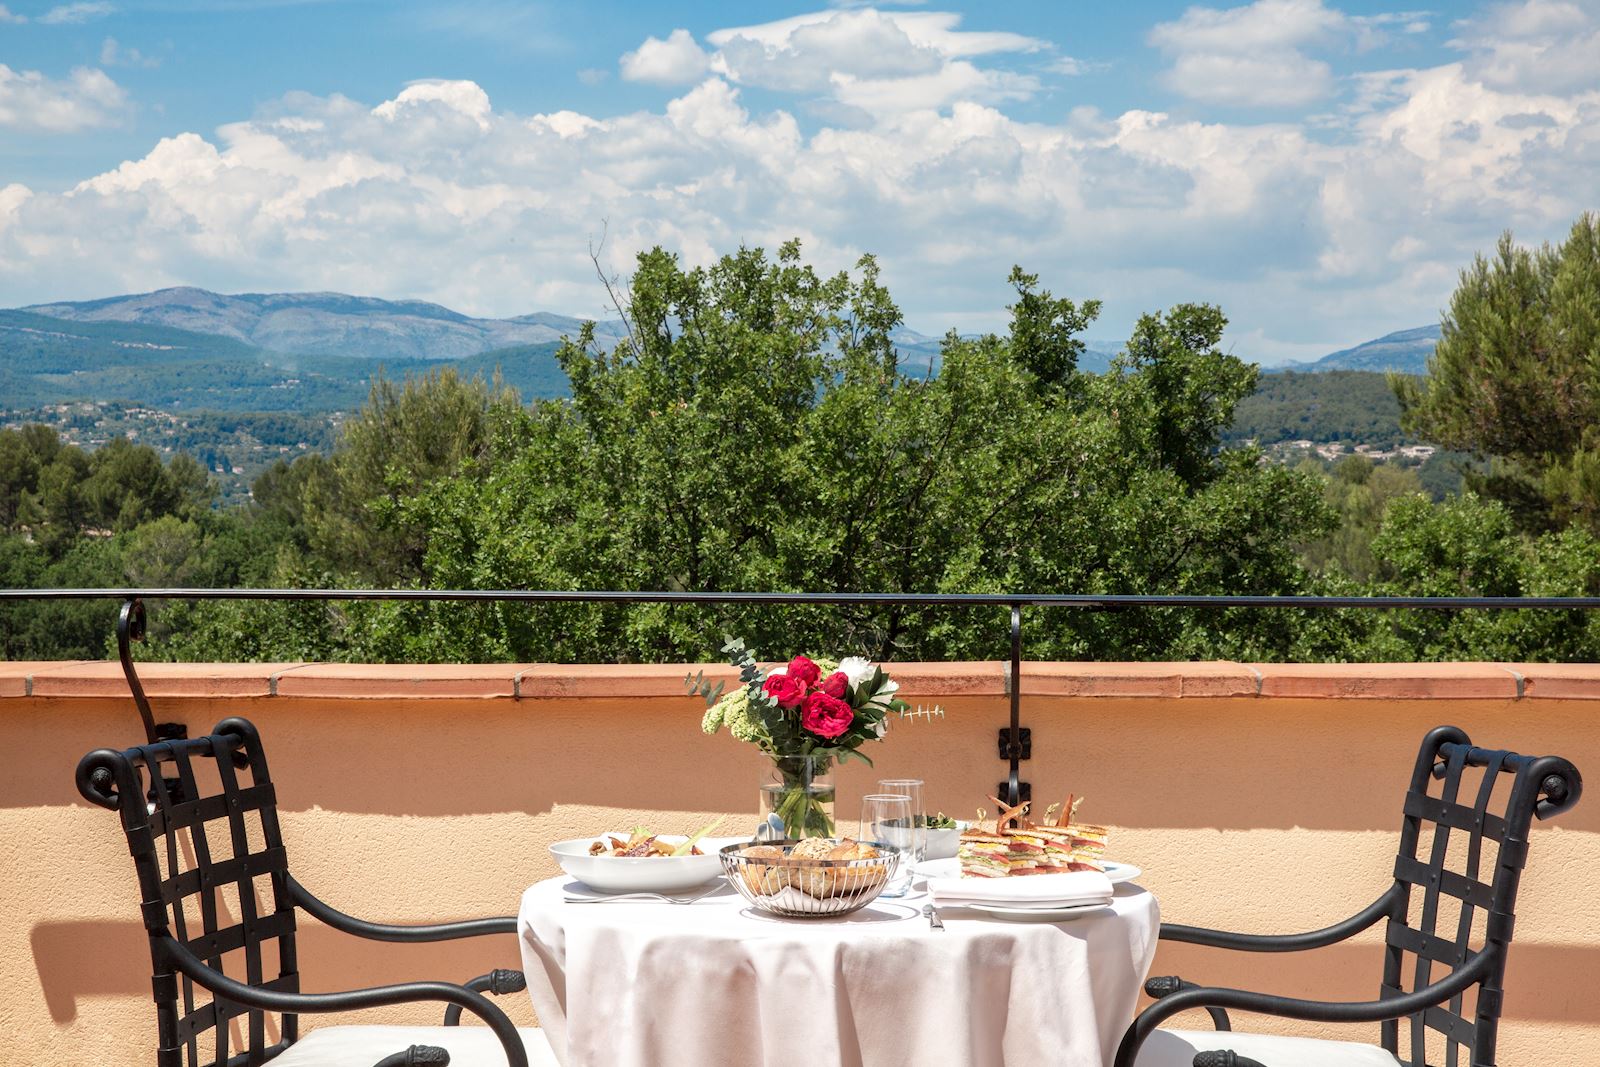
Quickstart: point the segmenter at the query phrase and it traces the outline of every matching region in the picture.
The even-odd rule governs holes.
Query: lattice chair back
[[[1578,798],[1582,782],[1573,764],[1559,757],[1530,757],[1472,746],[1463,730],[1440,726],[1424,739],[1404,803],[1404,819],[1395,870],[1396,898],[1386,926],[1386,952],[1381,998],[1390,999],[1444,978],[1488,952],[1492,959],[1482,978],[1446,1004],[1382,1024],[1382,1046],[1413,1067],[1493,1067],[1506,951],[1513,936],[1514,906],[1527,851],[1530,822],[1568,809]]]
[[[119,812],[139,881],[144,926],[151,937],[159,1042],[156,1067],[255,1067],[270,1060],[297,1039],[298,1016],[273,1014],[215,998],[166,963],[155,939],[164,934],[176,939],[213,968],[254,987],[298,993],[294,909],[287,887],[287,866],[267,764],[255,726],[240,718],[221,721],[207,737],[151,743],[120,752],[103,748],[84,757],[77,770],[78,789],[89,801]]]

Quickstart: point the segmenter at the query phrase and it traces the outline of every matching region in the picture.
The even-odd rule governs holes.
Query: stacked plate
[[[1134,880],[1141,872],[1130,865],[1108,863],[1106,873],[1090,871],[1011,878],[960,878],[958,860],[927,861],[917,866],[916,872],[925,879],[926,889],[936,906],[965,907],[1007,918],[1036,921],[1059,921],[1109,907],[1116,883]]]

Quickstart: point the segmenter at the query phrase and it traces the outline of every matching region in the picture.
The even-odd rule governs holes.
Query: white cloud
[[[1147,39],[1173,61],[1163,78],[1168,87],[1192,99],[1213,104],[1275,108],[1298,108],[1331,95],[1336,83],[1330,64],[1309,54],[1314,50],[1346,46],[1365,51],[1386,41],[1391,27],[1409,35],[1424,32],[1430,27],[1425,12],[1402,12],[1353,17],[1318,0],[1258,0],[1248,5],[1233,8],[1189,7],[1179,19],[1156,25]]]
[[[52,79],[37,71],[17,70],[0,63],[0,129],[30,130],[48,132],[69,132],[112,124],[126,108],[126,93],[100,69],[76,67],[66,79]]]
[[[696,81],[707,70],[709,58],[686,29],[674,29],[664,41],[650,36],[634,51],[624,54],[620,61],[621,76],[626,80],[668,85],[679,85]]]
[[[1046,72],[1075,77],[1103,71],[1110,68],[1108,63],[1096,61],[1090,61],[1070,56],[1060,56],[1044,66]]]
[[[119,66],[152,69],[160,66],[161,61],[158,57],[147,56],[138,49],[121,45],[115,38],[107,37],[102,43],[100,54],[100,63],[102,67],[112,67]]]
[[[28,21],[25,16],[11,12],[4,4],[0,4],[0,24],[22,24]]]
[[[1472,254],[1512,226],[1524,241],[1560,237],[1579,211],[1592,206],[1593,174],[1600,172],[1600,90],[1501,83],[1474,66],[1476,55],[1432,68],[1362,74],[1332,135],[1302,119],[1265,123],[1183,120],[1150,109],[1104,115],[1087,106],[1026,122],[1006,114],[1004,98],[1038,91],[1026,77],[985,65],[973,41],[942,51],[898,21],[872,23],[892,57],[853,53],[836,43],[839,66],[816,88],[795,89],[851,114],[805,125],[732,79],[816,86],[791,64],[790,51],[823,55],[831,13],[735,36],[756,42],[763,55],[747,71],[703,75],[662,107],[625,113],[515,115],[499,107],[473,82],[426,81],[405,86],[387,102],[293,94],[214,134],[185,133],[64,192],[0,188],[0,290],[17,303],[195,284],[224,290],[324,289],[432,299],[473,313],[605,313],[587,256],[590,239],[606,227],[606,270],[627,273],[633,255],[657,243],[702,264],[742,243],[772,245],[792,236],[827,270],[879,253],[887,280],[912,324],[926,332],[999,326],[1007,298],[1004,279],[1013,262],[1038,272],[1055,292],[1108,300],[1108,321],[1096,332],[1115,335],[1139,312],[1186,300],[1220,302],[1238,327],[1238,351],[1249,358],[1303,356],[1434,318]],[[1315,28],[1243,27],[1266,47],[1310,48]],[[1059,55],[1038,44],[1020,52],[1038,70]]]
[[[829,102],[811,109],[820,114],[849,118],[853,122],[870,121],[870,115],[947,107],[959,99],[990,103],[1026,98],[1041,89],[1037,77],[982,67],[973,61],[979,57],[1048,51],[1049,42],[1014,32],[961,30],[961,15],[943,12],[890,12],[867,8],[815,12],[760,24],[716,30],[706,38],[718,50],[709,59],[711,69],[736,84],[814,95]]]
[[[426,79],[409,83],[398,96],[375,107],[371,113],[392,122],[403,120],[418,122],[430,118],[446,120],[467,119],[482,129],[488,129],[492,108],[487,94],[474,81]]]
[[[1463,21],[1458,27],[1460,34],[1451,44],[1469,53],[1468,66],[1474,76],[1496,87],[1534,87],[1556,91],[1600,87],[1600,3],[1581,4],[1559,0],[1530,0],[1493,6],[1477,18]]]
[[[39,17],[37,21],[43,24],[58,25],[67,25],[80,24],[111,14],[115,9],[114,5],[100,0],[84,0],[55,6]]]

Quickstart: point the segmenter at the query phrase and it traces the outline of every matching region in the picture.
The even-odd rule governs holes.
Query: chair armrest
[[[497,968],[487,974],[476,977],[465,983],[465,987],[479,993],[487,992],[499,996],[522,991],[526,989],[527,984],[525,975],[521,971]],[[458,1005],[452,1004],[446,1010],[443,1022],[444,1026],[455,1026],[459,1024],[462,1008]]]
[[[1154,1000],[1158,1000],[1183,990],[1202,988],[1195,983],[1186,981],[1175,975],[1154,977],[1147,980],[1144,985],[1144,992]],[[1212,1019],[1214,1028],[1218,1031],[1231,1031],[1231,1023],[1226,1011],[1218,1007],[1208,1005],[1205,1009]]]
[[[516,934],[518,920],[514,917],[493,918],[429,925],[405,925],[374,923],[351,916],[321,901],[290,876],[286,879],[289,894],[295,905],[327,925],[346,933],[373,940],[403,943],[421,943],[497,934]]]
[[[1492,945],[1474,954],[1446,978],[1409,993],[1376,1001],[1352,1002],[1324,1002],[1282,997],[1238,989],[1200,987],[1184,989],[1163,998],[1141,1013],[1123,1036],[1113,1067],[1134,1067],[1140,1046],[1162,1021],[1184,1010],[1214,1006],[1303,1020],[1347,1023],[1374,1022],[1396,1019],[1445,1002],[1490,974],[1500,956],[1498,948]]]
[[[1364,910],[1341,922],[1315,931],[1284,935],[1261,935],[1212,930],[1204,928],[1162,923],[1158,937],[1163,940],[1234,950],[1261,952],[1290,952],[1321,948],[1337,943],[1365,930],[1387,916],[1399,900],[1403,889],[1397,883]]]
[[[333,993],[309,994],[252,986],[229,977],[212,968],[173,937],[163,935],[156,938],[154,947],[158,958],[218,997],[260,1010],[294,1014],[310,1014],[349,1011],[408,1003],[436,1001],[457,1005],[479,1017],[493,1031],[505,1050],[509,1067],[529,1067],[525,1048],[511,1019],[479,993],[454,984],[442,982],[414,982]]]

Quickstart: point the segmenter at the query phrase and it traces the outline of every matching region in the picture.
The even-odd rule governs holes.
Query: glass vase
[[[811,755],[772,756],[760,792],[760,816],[764,822],[774,812],[781,819],[788,839],[835,836],[835,792],[832,757]]]

